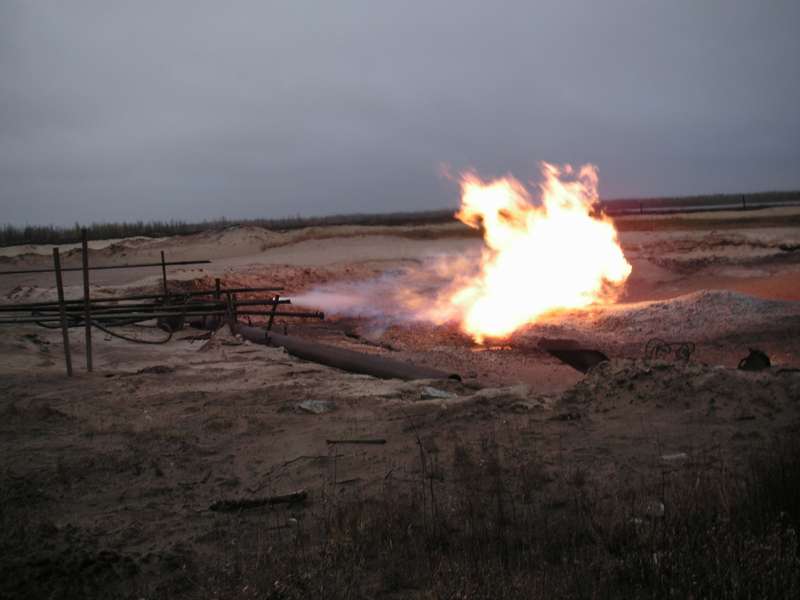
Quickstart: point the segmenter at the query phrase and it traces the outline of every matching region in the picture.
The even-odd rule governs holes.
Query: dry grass
[[[267,599],[322,598],[800,598],[800,448],[794,431],[753,453],[745,468],[735,468],[719,454],[700,455],[683,464],[610,480],[595,472],[567,464],[545,464],[538,456],[517,449],[512,431],[503,445],[492,435],[471,444],[458,441],[446,460],[433,439],[422,437],[412,423],[406,430],[417,442],[418,457],[412,466],[390,474],[370,493],[347,493],[336,479],[335,460],[322,473],[322,492],[306,507],[276,507],[215,516],[213,532],[195,545],[175,547],[151,556],[102,550],[102,540],[85,531],[35,519],[33,509],[59,490],[39,481],[3,472],[0,490],[0,598],[263,598]],[[80,465],[64,464],[55,467],[71,485],[80,485]],[[126,469],[114,455],[96,457],[96,468]]]
[[[146,591],[146,597],[219,598],[474,598],[791,598],[800,597],[800,548],[797,533],[800,522],[800,448],[796,441],[780,441],[753,456],[745,473],[734,473],[713,457],[704,457],[679,470],[665,470],[654,479],[605,485],[584,471],[565,468],[551,474],[535,457],[515,456],[487,438],[477,448],[457,447],[451,464],[442,468],[420,439],[420,469],[411,481],[386,480],[382,493],[375,499],[326,497],[322,506],[286,526],[287,515],[266,514],[258,527],[243,527],[249,516],[233,516],[219,528],[219,541],[231,549],[225,565],[188,578],[182,587]]]

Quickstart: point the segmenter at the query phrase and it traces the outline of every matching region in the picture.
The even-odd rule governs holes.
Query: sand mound
[[[800,324],[800,302],[759,299],[745,294],[723,290],[704,290],[667,300],[615,305],[591,309],[587,311],[573,311],[556,314],[527,330],[521,335],[521,339],[541,337],[564,337],[576,339],[591,347],[615,347],[621,344],[643,344],[655,337],[673,341],[688,340],[699,342],[757,329],[772,329]]]
[[[711,266],[772,264],[776,262],[795,263],[800,260],[800,236],[796,227],[774,227],[776,228],[719,232],[715,231],[664,232],[655,239],[640,232],[623,234],[621,238],[624,251],[632,257],[647,260],[661,267],[677,273],[693,273]]]
[[[705,290],[663,301],[648,302],[611,307],[595,321],[595,326],[607,334],[622,331],[642,336],[653,335],[666,335],[672,339],[676,337],[694,337],[701,330],[708,335],[719,335],[721,331],[731,327],[739,329],[776,321],[781,318],[800,315],[800,303],[760,299],[740,293],[723,290]]]
[[[723,419],[744,420],[753,418],[757,415],[770,415],[779,407],[794,402],[800,402],[800,372],[776,369],[754,372],[741,371],[736,369],[693,363],[617,359],[599,365],[591,370],[587,376],[564,394],[562,402],[585,407],[590,411],[603,413],[636,405],[659,408],[698,411],[707,416],[715,416]]]

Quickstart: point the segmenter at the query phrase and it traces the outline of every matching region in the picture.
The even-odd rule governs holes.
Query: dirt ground
[[[226,569],[243,533],[265,525],[278,533],[313,527],[330,499],[371,498],[392,481],[401,486],[419,475],[419,445],[444,465],[451,463],[455,447],[477,447],[490,438],[523,460],[535,456],[542,466],[557,511],[563,473],[580,469],[592,481],[625,481],[703,462],[734,470],[751,449],[800,424],[800,227],[778,225],[788,209],[761,210],[740,227],[702,228],[702,215],[692,215],[690,227],[659,230],[656,218],[649,229],[622,231],[621,242],[634,270],[619,304],[555,315],[501,343],[479,347],[453,327],[416,324],[376,328],[369,320],[331,315],[324,322],[278,322],[291,333],[337,345],[460,373],[462,382],[380,380],[298,360],[282,350],[241,341],[223,329],[212,335],[186,329],[162,345],[133,344],[96,332],[94,346],[95,372],[85,373],[81,330],[70,332],[76,377],[64,376],[60,331],[19,326],[0,329],[0,484],[3,536],[0,551],[0,597],[168,597],[196,589],[206,569]],[[211,264],[169,270],[173,287],[201,287],[220,276],[226,285],[282,285],[290,298],[324,282],[365,280],[436,255],[475,249],[481,242],[458,225],[396,228],[335,227],[280,234],[250,227],[172,239],[133,239],[94,244],[92,264],[156,260],[162,250],[173,260],[211,259]],[[584,375],[538,349],[542,337],[574,339],[612,358]],[[101,297],[158,288],[159,270],[93,272],[92,293]],[[7,303],[54,297],[51,273],[0,278],[0,298]],[[309,494],[306,502],[230,512],[211,510],[218,501],[262,498],[302,490]],[[3,249],[2,269],[49,267],[49,247]],[[648,360],[644,348],[651,338],[696,345],[688,361],[672,353]],[[773,366],[754,373],[735,368],[752,347],[768,353]],[[130,327],[128,334],[155,341],[162,332]],[[78,273],[67,279],[67,296],[80,297]],[[354,438],[386,441],[365,446],[327,442]],[[65,249],[66,265],[80,261],[76,250]]]

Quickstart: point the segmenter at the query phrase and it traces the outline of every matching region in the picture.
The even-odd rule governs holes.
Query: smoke
[[[416,322],[425,322],[438,325],[458,319],[459,314],[451,303],[452,294],[478,273],[480,260],[478,251],[459,255],[438,255],[419,264],[392,271],[370,280],[355,282],[336,282],[318,286],[306,293],[292,297],[294,304],[315,308],[334,316],[356,317],[372,320],[374,325],[386,326]]]

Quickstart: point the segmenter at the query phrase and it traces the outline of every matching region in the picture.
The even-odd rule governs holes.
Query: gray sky
[[[800,1],[637,1],[419,2],[132,0],[1,0],[0,11],[0,222],[40,224],[124,220],[305,216],[336,213],[405,211],[458,205],[458,187],[439,174],[442,163],[455,171],[472,166],[485,176],[510,172],[524,180],[538,178],[537,160],[598,164],[602,197],[800,189]]]

